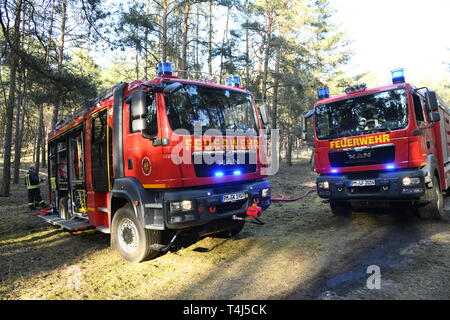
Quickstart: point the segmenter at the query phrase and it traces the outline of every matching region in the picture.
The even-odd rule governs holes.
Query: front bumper
[[[169,191],[164,194],[164,203],[163,208],[165,223],[168,229],[180,229],[204,225],[215,220],[230,218],[235,215],[244,216],[248,207],[255,203],[264,210],[270,206],[270,190],[266,196],[262,198],[262,189],[269,189],[269,182],[262,180],[260,181],[228,185],[215,185],[204,188],[184,190]],[[176,202],[187,201],[192,201],[192,210],[186,211],[179,210],[175,211],[170,211],[170,202]],[[223,202],[223,196],[235,193],[245,193],[245,199],[232,202]]]
[[[317,177],[318,194],[321,198],[340,201],[339,200],[347,201],[350,200],[355,201],[359,200],[363,201],[368,200],[409,201],[422,200],[426,193],[427,186],[425,182],[426,175],[426,171],[421,169],[415,169],[411,170],[404,170],[392,172],[376,172],[354,173],[339,175],[322,175]],[[401,183],[404,177],[418,177],[421,183],[409,186],[405,186]],[[375,180],[375,185],[361,187],[351,185],[354,180]],[[318,188],[323,182],[328,182],[329,188]]]

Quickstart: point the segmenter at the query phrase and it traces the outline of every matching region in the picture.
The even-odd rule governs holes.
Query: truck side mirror
[[[438,112],[430,112],[429,115],[429,121],[434,123],[435,122],[439,122],[441,120],[440,113]]]
[[[308,130],[307,120],[311,118],[315,114],[315,110],[311,110],[309,111],[301,117],[301,128],[302,132],[301,135],[301,139],[310,142],[308,143],[312,143],[311,137],[309,137]]]
[[[425,97],[427,106],[427,110],[430,112],[438,111],[439,107],[436,92],[432,91],[428,91],[425,93]]]
[[[267,107],[265,104],[263,104],[258,107],[260,111],[261,117],[262,122],[265,128],[269,123],[269,119]]]
[[[172,94],[179,90],[183,87],[183,84],[179,82],[175,82],[167,86],[163,89],[163,93],[166,94]]]
[[[137,90],[132,93],[131,98],[131,106],[130,108],[131,116],[133,119],[137,118],[141,118],[145,116],[147,112],[147,106],[148,98],[147,93],[143,90]]]
[[[301,139],[303,140],[307,140],[307,127],[306,120],[305,116],[302,116],[301,119]]]

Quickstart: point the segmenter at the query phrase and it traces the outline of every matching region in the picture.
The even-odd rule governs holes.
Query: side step
[[[38,217],[44,220],[53,225],[62,227],[63,228],[68,230],[69,231],[77,231],[86,230],[92,228],[94,228],[84,219],[80,219],[76,218],[71,220],[66,220],[59,217],[60,216],[56,214],[52,214],[50,215],[46,215],[44,216],[38,215]]]

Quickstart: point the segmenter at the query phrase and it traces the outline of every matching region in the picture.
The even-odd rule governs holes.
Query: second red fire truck
[[[154,258],[171,246],[181,231],[190,231],[201,235],[214,234],[234,235],[240,232],[246,220],[255,219],[270,205],[270,189],[262,170],[268,163],[262,147],[266,111],[258,110],[250,93],[241,88],[235,76],[227,86],[173,77],[171,63],[160,63],[158,67],[158,77],[151,81],[136,81],[118,84],[90,107],[61,123],[49,135],[48,151],[51,213],[40,217],[51,223],[72,231],[94,228],[111,235],[111,244],[125,260],[136,262]]]
[[[347,215],[353,211],[359,209],[395,207],[412,209],[418,215],[424,218],[440,218],[444,211],[444,193],[448,191],[450,186],[450,112],[434,91],[424,87],[418,88],[406,82],[402,69],[392,71],[393,84],[369,89],[363,84],[347,88],[345,94],[330,98],[328,88],[319,89],[319,100],[305,118],[313,120],[314,159],[317,176],[317,190],[320,197],[328,200],[334,215]]]

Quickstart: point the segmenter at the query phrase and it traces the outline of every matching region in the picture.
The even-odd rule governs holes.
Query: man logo
[[[362,153],[358,153],[348,154],[349,161],[350,160],[356,160],[367,159],[372,158],[372,153],[370,152],[360,152]]]

